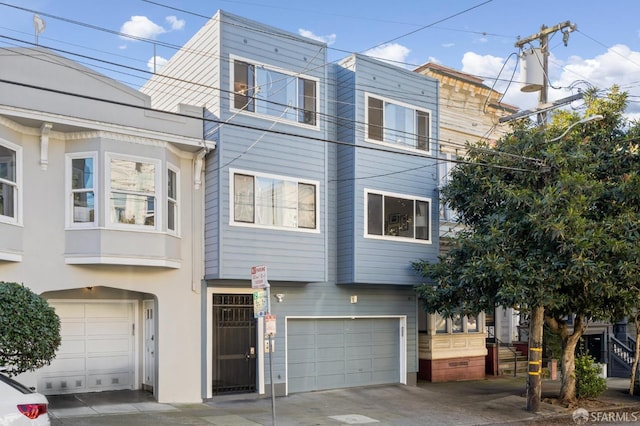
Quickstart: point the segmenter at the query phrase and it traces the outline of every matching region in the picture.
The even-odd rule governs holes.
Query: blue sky
[[[564,98],[591,85],[605,90],[616,84],[630,93],[629,114],[640,118],[640,15],[640,1],[622,0],[594,3],[581,1],[459,0],[398,0],[394,2],[373,0],[326,0],[318,3],[287,0],[102,0],[0,0],[0,47],[23,46],[35,41],[33,15],[39,13],[47,25],[37,39],[40,45],[69,52],[69,56],[131,86],[138,87],[143,83],[155,55],[158,65],[175,54],[175,48],[183,45],[219,8],[294,33],[325,40],[329,46],[329,61],[337,60],[353,52],[363,52],[396,62],[399,66],[412,68],[430,61],[483,77],[489,87],[497,77],[496,89],[506,93],[504,101],[524,109],[536,106],[537,94],[520,92],[516,40],[538,33],[542,25],[551,26],[567,21],[577,25],[577,30],[570,33],[567,47],[563,42],[561,33],[557,33],[550,39],[550,99]],[[156,41],[152,43],[124,38],[118,33],[125,33]]]

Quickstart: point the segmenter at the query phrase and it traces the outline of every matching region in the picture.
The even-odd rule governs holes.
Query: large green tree
[[[47,301],[23,285],[17,283],[5,282],[0,282],[0,366],[4,366],[6,374],[15,375],[48,365],[53,358],[61,342],[60,331],[60,321],[54,309],[50,307]]]
[[[467,228],[454,238],[452,249],[434,264],[416,262],[413,267],[430,280],[416,289],[430,312],[473,314],[492,310],[498,305],[516,308],[530,317],[528,410],[539,410],[541,380],[538,374],[541,369],[543,320],[563,339],[561,400],[568,404],[576,398],[574,353],[576,346],[589,321],[599,319],[608,320],[619,314],[619,306],[625,284],[620,282],[622,274],[611,272],[621,266],[615,252],[620,244],[621,226],[629,224],[620,218],[615,192],[623,183],[627,159],[618,154],[629,128],[623,117],[627,96],[614,86],[605,99],[596,98],[592,92],[586,96],[585,116],[601,115],[603,119],[577,124],[581,117],[575,112],[562,111],[554,114],[549,125],[541,128],[522,122],[492,147],[485,143],[470,145],[464,162],[457,165],[452,174],[450,183],[442,191],[443,200],[456,210],[460,221]],[[625,209],[636,212],[640,204],[633,200]],[[624,236],[640,244],[638,233]]]

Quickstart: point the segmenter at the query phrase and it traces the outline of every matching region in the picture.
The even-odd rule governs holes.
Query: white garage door
[[[288,392],[297,392],[367,385],[396,383],[400,383],[400,321],[396,318],[372,318],[352,319],[292,319],[287,321],[287,362]]]
[[[98,302],[92,303],[60,301],[48,301],[54,307],[61,321],[61,333],[62,341],[55,358],[50,365],[38,372],[38,391],[47,394],[76,393],[123,389],[131,389],[133,384],[134,370],[134,343],[133,336],[134,314],[134,302]]]

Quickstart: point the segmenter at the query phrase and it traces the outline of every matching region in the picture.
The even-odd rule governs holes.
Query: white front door
[[[144,319],[144,347],[143,376],[143,385],[147,387],[154,388],[155,378],[155,358],[156,348],[155,325],[154,302],[153,300],[145,300],[143,303]]]

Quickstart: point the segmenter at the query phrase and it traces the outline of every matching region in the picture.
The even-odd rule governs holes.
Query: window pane
[[[115,190],[123,190],[140,193],[155,194],[155,165],[147,163],[116,159],[111,159],[111,188]]]
[[[5,216],[11,217],[15,217],[15,186],[0,182],[0,215]]]
[[[368,138],[371,139],[381,141],[383,140],[383,101],[379,99],[368,97]]]
[[[425,201],[416,201],[415,222],[415,239],[429,240],[429,203]]]
[[[425,112],[421,111],[416,111],[417,127],[416,131],[417,135],[417,149],[424,150],[429,150],[429,124],[428,126],[429,118],[429,114]]]
[[[93,180],[93,158],[77,158],[72,160],[72,189],[90,189],[94,187]]]
[[[452,317],[452,331],[455,333],[459,333],[463,331],[462,326],[462,320],[461,315],[457,314]]]
[[[298,188],[297,183],[293,182],[277,180],[272,180],[274,187],[273,200],[274,220],[273,225],[287,227],[297,227],[298,193]]]
[[[316,228],[316,205],[315,207],[316,198],[315,185],[299,183],[298,186],[298,205],[299,227],[312,229]]]
[[[168,197],[173,199],[176,200],[177,198],[177,174],[172,170],[168,170]]]
[[[234,221],[253,223],[254,221],[254,178],[251,176],[236,174],[234,176]]]
[[[93,191],[73,192],[73,223],[89,223],[94,222],[95,208],[95,199]]]
[[[169,230],[174,231],[176,230],[176,225],[177,207],[176,202],[169,200],[168,203],[168,209],[167,226]]]
[[[415,137],[414,110],[390,103],[385,103],[384,108],[384,125],[385,129],[384,136],[384,141],[412,147],[416,147]]]
[[[413,200],[408,200],[389,196],[385,196],[384,199],[385,225],[385,235],[406,237],[413,238],[414,234],[413,215]]]
[[[298,81],[299,88],[298,90],[300,99],[298,103],[299,113],[298,121],[306,124],[315,125],[316,123],[316,83],[310,80],[299,78]]]
[[[383,213],[382,206],[382,195],[376,194],[368,194],[368,199],[367,206],[368,210],[367,215],[368,228],[367,232],[371,235],[382,235],[383,223],[382,217]]]
[[[167,191],[167,228],[172,231],[176,230],[177,202],[177,174],[172,170],[168,170]]]
[[[254,111],[254,91],[253,87],[255,83],[254,80],[254,67],[244,62],[238,61],[234,61],[234,107],[237,109],[245,109],[249,111]]]
[[[467,316],[467,332],[478,332],[478,326],[477,317],[473,316],[469,316],[468,318]]]
[[[154,226],[155,198],[156,197],[121,193],[112,193],[111,198],[111,219],[112,223],[132,224]]]
[[[435,325],[436,333],[445,333],[448,331],[447,328],[447,323],[446,318],[443,317],[443,316],[436,312],[435,315]]]
[[[16,182],[16,152],[4,146],[0,145],[0,179],[9,180],[7,181]]]
[[[256,112],[284,118],[291,120],[296,120],[297,114],[297,91],[296,78],[276,71],[261,69],[256,70]]]

